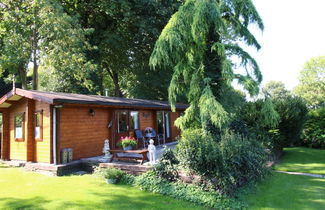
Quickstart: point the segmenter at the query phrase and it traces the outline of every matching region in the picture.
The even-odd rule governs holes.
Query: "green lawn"
[[[272,172],[272,176],[268,177],[264,180],[258,183],[254,192],[250,192],[241,196],[241,199],[248,203],[249,209],[314,209],[316,210],[321,209],[325,209],[325,179],[299,175],[292,175]],[[286,153],[280,164],[275,166],[276,170],[301,172],[325,174],[325,151],[321,150],[304,148],[285,148]]]
[[[243,200],[247,202],[250,209],[291,209],[302,210],[313,209],[317,210],[324,209],[325,205],[325,179],[315,178],[306,176],[294,175],[282,174],[274,172],[273,175],[257,185],[256,191],[245,196]]]
[[[164,196],[141,191],[135,187],[119,185],[106,184],[103,179],[99,178],[94,175],[73,176],[59,177],[53,177],[31,172],[26,172],[18,168],[8,168],[0,165],[0,209],[184,209],[188,210],[193,209],[204,209],[190,203]]]
[[[325,174],[325,150],[313,149],[300,147],[296,147],[294,148],[285,148],[284,150],[285,154],[280,164],[275,166],[275,170],[285,171],[300,172],[310,173],[321,174]]]

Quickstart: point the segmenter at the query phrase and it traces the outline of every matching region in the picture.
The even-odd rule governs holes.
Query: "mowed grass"
[[[191,203],[182,201],[165,196],[144,192],[135,187],[130,186],[106,184],[104,180],[94,175],[73,176],[59,177],[52,177],[32,172],[27,172],[22,169],[5,167],[0,165],[0,209],[184,209],[188,210],[193,209],[205,209],[202,207],[196,206]]]
[[[255,191],[245,196],[243,200],[248,203],[248,209],[287,209],[304,210],[311,209],[318,210],[325,209],[325,179],[296,175],[291,175],[279,173],[274,172],[272,176],[257,185]]]
[[[300,147],[297,147],[293,148],[285,148],[284,151],[285,153],[280,163],[281,164],[275,165],[275,170],[284,171],[300,172],[307,173],[324,174],[325,176],[325,150],[306,148]]]
[[[252,192],[242,195],[243,200],[248,203],[249,209],[294,209],[298,210],[303,209],[314,209],[316,210],[325,209],[325,178],[318,178],[302,175],[292,175],[280,173],[274,171],[271,176],[257,184],[256,189]],[[280,164],[275,166],[275,170],[311,173],[325,174],[325,151],[316,149],[303,148],[297,147],[299,148],[285,148],[285,155]]]

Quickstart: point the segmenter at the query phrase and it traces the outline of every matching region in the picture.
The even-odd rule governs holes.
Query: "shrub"
[[[160,160],[159,160],[158,164],[155,165],[154,170],[159,177],[164,178],[170,181],[172,181],[176,179],[178,177],[177,164],[179,164],[179,162],[176,157],[173,151],[174,150],[168,149],[170,148],[165,148]]]
[[[213,184],[218,191],[222,193],[231,194],[235,192],[240,187],[249,182],[253,182],[264,176],[266,174],[267,170],[265,166],[267,158],[267,154],[264,147],[259,142],[252,138],[244,137],[238,134],[228,133],[222,135],[221,140],[215,140],[211,135],[203,135],[200,130],[186,130],[183,134],[178,146],[178,154],[182,166],[199,175],[204,179]]]
[[[135,184],[140,187],[140,189],[152,192],[170,196],[175,198],[185,200],[191,202],[211,208],[220,209],[241,209],[244,207],[243,204],[228,197],[220,194],[215,191],[211,190],[207,191],[198,186],[191,184],[187,184],[180,182],[170,182],[165,179],[158,177],[154,171],[150,171],[136,178]]]
[[[256,181],[265,176],[268,171],[266,167],[267,155],[265,148],[259,142],[252,138],[243,137],[236,134],[230,133],[225,133],[222,137],[220,144],[220,149],[222,154],[223,160],[223,174],[218,177],[220,186],[222,191],[226,193],[233,193],[240,187],[247,183]]]
[[[325,107],[310,111],[308,120],[306,122],[304,126],[303,133],[303,143],[308,146],[316,148],[320,148],[325,149]]]
[[[109,168],[105,169],[101,169],[96,172],[97,173],[102,176],[106,179],[111,179],[115,181],[115,183],[128,184],[133,184],[134,182],[134,176],[127,173],[119,169],[113,168]]]
[[[280,116],[280,122],[277,128],[279,131],[283,141],[278,141],[279,145],[277,146],[282,148],[286,146],[301,145],[301,137],[303,126],[307,118],[308,109],[304,101],[300,97],[294,96],[288,96],[280,99],[274,99],[273,102],[275,104],[276,110]]]
[[[214,139],[211,135],[204,135],[202,130],[199,129],[193,130],[188,129],[188,130],[183,131],[181,139],[177,147],[177,153],[182,166],[202,176],[209,177],[210,180],[218,174],[222,173],[222,158],[220,150],[218,145],[218,141]]]

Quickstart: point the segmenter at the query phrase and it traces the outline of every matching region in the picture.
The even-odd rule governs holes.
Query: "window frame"
[[[25,112],[17,112],[19,113],[15,113],[14,116],[14,137],[16,142],[24,142],[25,140]],[[16,117],[20,115],[21,117],[22,115],[22,138],[16,138]]]
[[[34,112],[34,137],[35,141],[43,141],[43,110],[38,110]],[[37,139],[35,135],[36,123],[37,118],[36,115],[39,114],[40,114],[40,120],[39,124],[40,122],[39,128],[40,126],[40,137],[38,138]]]

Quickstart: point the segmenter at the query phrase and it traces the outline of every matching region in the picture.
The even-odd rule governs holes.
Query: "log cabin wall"
[[[178,136],[180,135],[180,131],[174,124],[176,119],[180,116],[180,112],[176,111],[178,112],[171,112],[170,114],[171,134],[171,138],[169,141],[167,140],[168,141],[166,142],[175,141]]]
[[[155,111],[153,110],[140,110],[139,114],[140,116],[139,115],[140,130],[144,131],[146,129],[144,128],[150,127],[154,128],[156,127],[155,124],[156,123],[155,120]]]
[[[51,121],[51,112],[50,105],[46,103],[37,101],[35,103],[35,112],[41,112],[42,120],[41,125],[42,138],[40,139],[35,139],[34,137],[35,145],[35,161],[38,162],[50,163],[52,161],[51,156],[51,144],[52,140],[51,135],[52,130]]]
[[[60,151],[65,148],[73,148],[73,160],[77,160],[77,159],[96,156],[103,155],[102,151],[104,140],[111,137],[111,129],[108,128],[108,125],[111,119],[111,111],[107,108],[95,108],[90,106],[86,107],[64,107],[60,109],[60,117],[59,128],[60,132],[58,139],[58,150]],[[92,108],[94,115],[90,114]]]

